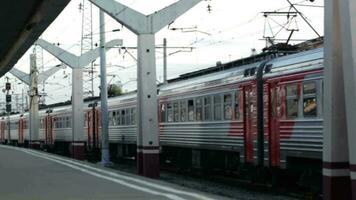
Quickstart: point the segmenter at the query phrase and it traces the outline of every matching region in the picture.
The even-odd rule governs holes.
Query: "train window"
[[[174,102],[173,105],[174,118],[174,122],[179,122],[179,103],[178,102]]]
[[[169,122],[173,122],[173,110],[172,105],[173,104],[169,103],[167,105],[167,121]]]
[[[121,123],[121,114],[120,110],[115,111],[116,113],[116,125],[120,125]]]
[[[239,92],[241,91],[237,91],[235,97],[235,120],[240,120],[240,111],[239,98],[240,100],[239,96]]]
[[[291,85],[287,85],[286,89],[287,91],[287,97],[296,97],[298,93],[298,86],[297,84],[293,84]]]
[[[131,113],[130,109],[126,109],[126,124],[129,125],[131,124]]]
[[[232,116],[232,99],[231,94],[225,94],[224,97],[224,119],[229,120],[231,120]]]
[[[204,98],[204,120],[208,120],[207,121],[211,120],[211,97],[209,96],[205,97]]]
[[[299,103],[298,94],[298,85],[296,84],[286,85],[286,95],[287,93],[286,101],[287,113],[286,111],[287,117],[288,118],[294,118],[298,117],[298,107]]]
[[[71,127],[71,117],[66,117],[66,127],[69,128]]]
[[[126,115],[125,110],[121,110],[121,124],[124,125],[126,124],[126,120],[125,115],[125,113]]]
[[[197,121],[201,121],[202,119],[202,113],[203,109],[202,105],[203,101],[202,103],[202,98],[197,98],[196,101],[196,119]]]
[[[221,120],[221,96],[219,95],[214,95],[214,120]]]
[[[188,119],[189,121],[193,121],[194,119],[194,100],[188,100]]]
[[[232,117],[232,98],[231,94],[227,94],[225,95],[224,96],[224,119],[231,119]]]
[[[185,122],[186,120],[186,112],[187,114],[186,109],[186,100],[185,102],[184,100],[180,102],[180,117],[182,122]]]
[[[136,108],[132,108],[131,111],[131,124],[134,125],[136,124]]]
[[[113,126],[116,125],[116,119],[117,115],[116,117],[117,113],[114,111],[109,111],[108,116],[108,120],[109,126]]]
[[[54,124],[53,122],[54,126],[53,128],[56,128],[57,127],[56,118],[54,116],[53,120]]]
[[[56,118],[56,128],[60,128],[60,127],[59,124],[60,126],[59,122],[60,118],[58,118],[60,117]]]
[[[161,116],[161,122],[165,122],[166,120],[166,108],[164,103],[163,102],[160,106]]]
[[[303,84],[303,113],[304,117],[316,117],[317,115],[317,107],[316,90],[316,86],[315,82],[309,82],[311,83],[307,83]]]
[[[64,128],[64,123],[63,122],[64,120],[62,116],[60,119],[60,127],[63,128]]]
[[[115,126],[116,124],[116,112],[114,111],[110,111],[109,114],[109,126]]]

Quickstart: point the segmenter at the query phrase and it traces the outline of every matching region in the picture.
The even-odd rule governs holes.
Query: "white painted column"
[[[72,138],[71,149],[72,153],[71,154],[74,158],[79,159],[84,159],[84,146],[85,142],[84,123],[83,97],[83,68],[73,68],[72,71]]]
[[[352,194],[350,177],[349,160],[353,159],[355,145],[350,141],[355,141],[352,137],[356,129],[354,120],[356,116],[355,107],[356,86],[354,82],[356,77],[353,62],[349,58],[356,46],[352,47],[352,37],[350,37],[351,27],[349,21],[352,15],[346,16],[349,10],[345,5],[350,2],[347,0],[325,0],[325,34],[324,63],[325,67],[324,74],[324,129],[323,160],[323,198],[326,200],[351,199]]]
[[[138,88],[137,107],[139,112],[137,113],[138,119],[137,133],[138,163],[139,174],[151,177],[155,177],[159,172],[159,131],[158,124],[157,101],[156,69],[155,56],[155,38],[153,34],[140,34],[138,37],[138,57],[142,59],[138,59],[138,68],[137,72]]]
[[[72,68],[72,133],[72,140],[70,150],[73,157],[77,159],[84,159],[85,148],[84,147],[85,143],[87,142],[84,131],[84,122],[83,99],[83,68],[88,65],[100,56],[100,52],[101,48],[99,47],[93,50],[87,52],[80,56],[77,56],[50,43],[44,40],[40,39],[35,42],[44,49],[60,60],[67,65]],[[122,45],[122,40],[113,40],[106,43],[106,50],[114,46]]]
[[[39,107],[38,86],[38,72],[36,64],[36,55],[31,53],[30,58],[30,121],[30,148],[38,149],[40,148],[39,133],[39,110],[38,105]]]
[[[155,34],[170,23],[200,2],[202,0],[181,0],[152,14],[146,16],[114,0],[89,0],[116,20],[125,26],[138,36],[138,64],[137,75],[138,83],[137,87],[138,91],[137,96],[137,159],[138,173],[144,176],[155,178],[159,178],[159,150],[158,107],[156,76],[155,49]]]
[[[347,124],[349,155],[351,182],[352,199],[356,200],[356,0],[338,0],[340,4],[339,10],[341,17],[340,21],[341,27],[341,37],[343,60],[344,84],[344,88],[346,107]]]

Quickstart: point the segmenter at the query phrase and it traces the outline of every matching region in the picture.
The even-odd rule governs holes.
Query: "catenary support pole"
[[[167,84],[167,40],[165,37],[163,40],[163,83],[166,84]]]
[[[101,144],[101,152],[102,150],[101,161],[103,166],[110,166],[111,164],[110,160],[109,145],[108,123],[108,110],[107,99],[108,97],[106,77],[107,76],[106,71],[106,64],[105,43],[105,22],[104,13],[101,9],[99,15],[100,37],[100,73],[101,85],[100,89],[101,103]]]
[[[202,0],[181,0],[150,15],[146,16],[114,0],[90,0],[90,1],[133,32],[138,36],[138,49],[137,90],[137,157],[138,173],[146,177],[159,178],[159,137],[157,105],[156,65],[155,56],[155,34],[170,23],[200,2]]]

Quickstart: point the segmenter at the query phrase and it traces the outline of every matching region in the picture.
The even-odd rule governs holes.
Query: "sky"
[[[251,50],[256,49],[259,53],[266,43],[262,36],[271,36],[278,32],[277,39],[286,39],[290,33],[280,27],[288,21],[286,16],[277,16],[265,18],[261,12],[270,11],[288,11],[290,8],[287,0],[251,0],[247,1],[237,0],[208,0],[201,2],[196,6],[174,21],[169,27],[165,27],[156,34],[156,47],[162,46],[163,38],[167,39],[168,47],[193,47],[192,51],[188,48],[168,48],[168,79],[176,77],[181,74],[213,66],[219,61],[224,63],[251,55]],[[107,79],[109,83],[122,83],[124,91],[130,91],[136,89],[136,74],[137,64],[136,57],[137,36],[106,14],[105,20],[106,36],[107,41],[114,39],[123,39],[124,46],[133,47],[126,52],[118,49],[112,49],[107,52]],[[82,30],[82,17],[83,11],[79,9],[79,5],[84,0],[72,0],[64,10],[42,35],[41,38],[50,42],[58,44],[62,48],[80,56],[80,45]],[[71,95],[71,69],[67,67],[48,79],[45,86],[46,100],[47,104],[69,100]],[[316,0],[312,3],[306,0],[291,0],[292,3],[298,3],[296,7],[314,27],[319,34],[323,36],[323,0]],[[147,15],[163,8],[178,0],[115,0],[125,5]],[[292,39],[310,39],[318,37],[299,15],[287,28],[300,30],[293,34]],[[93,4],[92,8],[93,38],[93,44],[99,44],[99,11]],[[163,52],[161,48],[156,48],[156,57],[157,81],[163,81]],[[43,62],[45,70],[61,63],[55,58],[43,50]],[[32,47],[18,62],[15,67],[29,73],[29,55],[32,51]],[[13,93],[21,98],[22,90],[24,86],[20,81],[6,73],[13,84],[14,89]],[[90,95],[91,85],[89,73],[84,72],[84,92],[86,96]],[[94,94],[99,95],[99,66],[95,66],[94,81]],[[4,85],[4,76],[0,81],[0,86]],[[95,65],[99,65],[99,59],[97,59]],[[211,5],[211,12],[206,8]],[[290,43],[298,43],[296,40]]]

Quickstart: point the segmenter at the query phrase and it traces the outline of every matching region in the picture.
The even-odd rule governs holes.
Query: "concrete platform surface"
[[[107,199],[121,199],[136,200],[141,199],[164,200],[169,199],[174,200],[197,199],[206,200],[219,199],[226,199],[226,198],[205,194],[198,191],[194,191],[188,188],[184,188],[171,184],[124,173],[79,161],[43,152],[20,148],[0,145],[0,199],[9,199],[13,200],[28,199],[40,200],[45,199],[76,199],[96,200]]]

